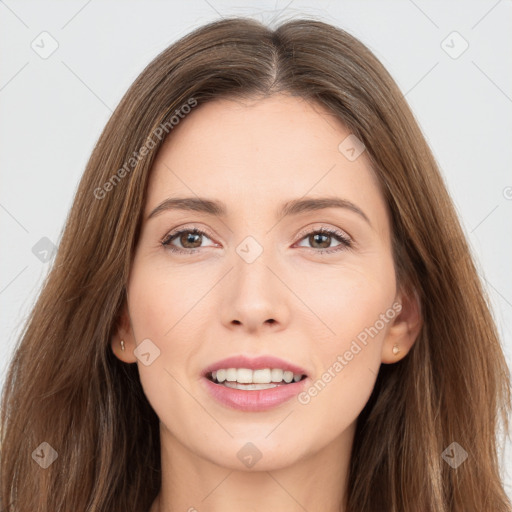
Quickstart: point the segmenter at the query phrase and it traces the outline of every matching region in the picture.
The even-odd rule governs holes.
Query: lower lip
[[[308,378],[288,384],[283,384],[272,388],[260,390],[242,390],[230,388],[216,383],[204,376],[203,380],[208,391],[217,401],[231,408],[251,412],[262,411],[270,409],[279,405],[289,400],[298,394],[303,389]]]

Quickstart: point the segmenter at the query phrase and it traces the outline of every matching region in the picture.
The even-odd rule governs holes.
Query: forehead
[[[252,211],[274,209],[287,200],[304,196],[336,195],[364,205],[366,209],[374,210],[373,215],[385,214],[385,204],[376,179],[364,151],[356,160],[349,160],[338,147],[351,133],[334,114],[318,103],[285,94],[277,94],[268,98],[246,100],[218,99],[198,106],[175,126],[157,155],[151,174],[145,212],[146,216],[160,201],[173,196],[207,196],[223,201],[238,215],[247,207]]]

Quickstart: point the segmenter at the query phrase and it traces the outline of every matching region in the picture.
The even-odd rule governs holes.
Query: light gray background
[[[83,169],[99,134],[125,90],[156,54],[195,27],[223,16],[246,15],[273,24],[305,15],[335,24],[351,32],[373,50],[397,81],[412,108],[437,159],[455,203],[489,293],[509,364],[512,359],[512,284],[511,259],[512,189],[512,70],[511,61],[512,7],[511,1],[428,1],[424,0],[370,1],[258,1],[242,2],[214,0],[176,1],[0,1],[0,178],[0,312],[1,352],[0,385],[3,381],[16,338],[53,260],[43,262],[49,241],[58,246],[61,230]],[[504,465],[506,490],[512,496],[512,460]],[[55,52],[44,59],[52,44],[59,44]],[[508,443],[502,459],[512,459]]]

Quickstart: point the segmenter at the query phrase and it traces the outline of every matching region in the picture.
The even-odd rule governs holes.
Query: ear
[[[407,355],[417,338],[421,328],[423,321],[421,310],[421,301],[415,289],[400,290],[395,299],[395,303],[401,304],[401,308],[389,328],[383,343],[381,358],[382,363],[389,364],[397,362]],[[394,347],[396,352],[394,353]]]
[[[125,299],[121,311],[116,323],[116,328],[110,342],[112,351],[117,358],[126,363],[133,363],[137,361],[134,352],[136,345],[131,324],[126,298]],[[124,343],[124,351],[122,348],[121,339]]]

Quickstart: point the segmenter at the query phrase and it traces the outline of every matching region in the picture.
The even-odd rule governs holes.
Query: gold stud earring
[[[121,350],[124,351],[125,349],[125,347],[124,340],[121,340],[120,342],[121,346]]]
[[[400,351],[399,345],[397,344],[396,343],[393,347],[392,351],[394,355],[398,355],[398,354]]]

